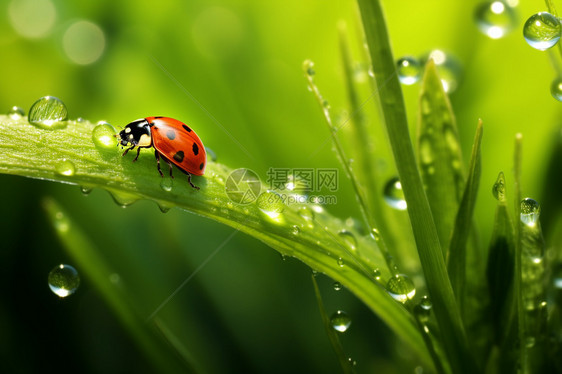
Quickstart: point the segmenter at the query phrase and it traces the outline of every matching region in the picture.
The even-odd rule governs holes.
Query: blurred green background
[[[58,0],[1,0],[0,5],[0,112],[7,112],[15,104],[27,110],[36,99],[49,94],[63,99],[72,118],[83,117],[93,121],[105,120],[117,127],[141,117],[163,115],[188,122],[225,165],[253,169],[265,180],[268,168],[339,167],[320,113],[302,75],[301,63],[308,58],[315,62],[317,84],[337,117],[348,108],[338,43],[338,22],[345,21],[357,61],[361,62],[358,16],[355,1],[286,0],[248,1],[117,1],[73,2]],[[0,191],[3,197],[1,235],[0,370],[6,372],[34,372],[55,369],[60,372],[111,373],[158,372],[85,277],[76,295],[60,300],[47,288],[47,274],[57,263],[72,263],[51,230],[40,206],[43,197],[54,196],[85,229],[119,278],[140,316],[148,317],[234,230],[177,209],[163,215],[154,202],[141,201],[123,210],[101,189],[84,196],[78,187],[0,175]],[[512,153],[515,132],[524,134],[523,194],[540,200],[553,138],[559,136],[560,106],[548,91],[555,74],[546,52],[539,52],[526,45],[520,29],[527,16],[546,9],[542,1],[525,2],[516,8],[518,24],[507,37],[493,41],[476,30],[473,14],[478,1],[402,1],[384,1],[395,57],[406,55],[422,56],[435,47],[456,56],[463,66],[458,88],[451,96],[467,161],[478,117],[484,119],[483,171],[476,215],[483,243],[488,243],[495,204],[490,191],[498,172],[504,170],[509,185],[512,181]],[[310,281],[310,269],[292,259],[281,260],[279,254],[253,239],[238,233],[158,314],[205,372],[340,372],[323,328]],[[331,279],[318,277],[329,313],[342,308],[353,318],[352,327],[342,338],[346,353],[358,362],[358,372],[403,372],[417,365],[401,357],[394,338],[369,310],[346,291],[333,292]],[[327,209],[342,218],[359,216],[352,190],[342,171],[336,204]],[[414,132],[419,85],[403,87]],[[396,173],[391,161],[386,159],[388,178]],[[364,109],[372,114],[375,102],[370,99]],[[378,125],[378,119],[371,115],[371,125]],[[374,140],[382,148],[385,138]]]

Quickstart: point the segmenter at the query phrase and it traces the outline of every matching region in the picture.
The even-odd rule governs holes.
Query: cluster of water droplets
[[[64,264],[60,264],[53,268],[48,275],[48,283],[49,287],[53,293],[62,298],[66,297],[75,293],[79,286],[80,282],[80,278],[78,273],[76,269],[69,265]]]

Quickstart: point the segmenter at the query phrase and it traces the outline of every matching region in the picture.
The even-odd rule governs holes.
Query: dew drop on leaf
[[[138,197],[134,195],[126,193],[121,192],[111,191],[110,194],[117,205],[122,206],[120,207],[125,208],[138,200]]]
[[[56,129],[66,127],[65,121],[67,120],[68,114],[65,104],[58,98],[51,96],[45,96],[36,101],[31,108],[28,115],[28,119],[30,123],[44,129]]]
[[[75,268],[69,265],[64,264],[60,264],[51,270],[48,276],[48,283],[49,287],[53,293],[62,298],[66,297],[72,294],[76,291],[79,286],[80,282],[79,274]]]
[[[538,50],[545,50],[554,46],[559,40],[561,36],[561,27],[559,19],[553,15],[547,12],[540,12],[531,16],[526,22],[523,29],[523,35],[527,43],[532,47]]]
[[[515,9],[507,4],[503,1],[495,0],[497,1],[486,1],[478,5],[475,9],[474,15],[476,24],[479,30],[490,38],[493,39],[498,39],[503,37],[515,28],[517,21],[517,15]]]
[[[535,227],[539,219],[540,213],[540,204],[536,201],[530,198],[526,198],[521,201],[521,207],[520,218],[523,223],[529,227]]]
[[[73,162],[66,159],[63,159],[56,164],[55,169],[57,174],[64,176],[72,176],[76,173],[76,168]]]
[[[111,124],[102,121],[97,124],[92,131],[92,140],[96,146],[96,147],[104,149],[116,149],[117,141],[115,128]]]
[[[333,329],[339,332],[346,332],[349,328],[351,324],[351,319],[347,314],[347,313],[341,310],[338,310],[331,316],[330,321],[330,325],[331,325]]]
[[[160,185],[161,189],[166,192],[171,192],[173,188],[173,179],[165,177],[167,178],[161,178]]]
[[[406,210],[407,206],[402,189],[401,183],[397,176],[389,180],[386,184],[384,188],[384,199],[387,204],[391,207],[397,210]]]
[[[410,278],[406,275],[402,274],[397,274],[389,279],[386,286],[386,289],[390,296],[396,300],[402,303],[412,299],[415,295],[416,290],[414,285]]]
[[[23,108],[17,106],[13,106],[8,113],[8,116],[13,120],[18,120],[24,117],[25,116],[25,112]]]
[[[340,266],[338,267],[343,267],[345,263],[344,262],[343,258],[339,257],[337,261],[337,264]]]
[[[339,232],[338,235],[343,241],[347,246],[348,248],[352,250],[356,250],[357,248],[357,241],[353,233],[349,231],[344,229]]]
[[[401,83],[405,85],[412,85],[419,81],[421,74],[422,68],[420,62],[415,58],[411,56],[406,56],[401,58],[397,62],[397,71],[398,77]]]
[[[428,53],[423,59],[424,63],[432,59],[434,62],[440,77],[443,88],[446,93],[452,93],[458,88],[462,73],[462,68],[460,63],[455,56],[438,49],[436,49]]]
[[[495,198],[499,201],[505,201],[505,177],[503,172],[500,172],[495,183],[494,184],[492,190],[492,192]]]
[[[266,191],[260,195],[256,201],[259,210],[270,218],[274,219],[278,218],[283,212],[285,208],[285,205],[282,198],[278,193],[271,191]]]

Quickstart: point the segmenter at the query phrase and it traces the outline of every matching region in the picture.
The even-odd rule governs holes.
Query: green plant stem
[[[380,99],[386,127],[404,193],[408,206],[408,211],[421,262],[439,326],[444,346],[454,373],[474,373],[478,371],[469,351],[463,324],[448,275],[434,221],[417,166],[410,137],[402,91],[398,79],[383,12],[379,0],[358,0],[371,57],[372,66],[380,93]]]
[[[521,243],[521,221],[520,217],[521,211],[521,188],[520,190],[521,172],[522,142],[522,135],[518,132],[515,139],[514,164],[514,194],[515,204],[514,208],[515,214],[515,234],[516,238],[515,243],[515,289],[517,312],[517,318],[519,349],[519,355],[521,370],[523,374],[528,373],[528,368],[527,357],[525,353],[524,338],[525,334],[524,319],[524,310],[522,296],[522,276],[521,253],[522,246]]]

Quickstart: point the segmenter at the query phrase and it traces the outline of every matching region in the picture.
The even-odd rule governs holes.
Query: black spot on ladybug
[[[166,132],[167,139],[168,138],[170,140],[174,140],[176,136],[176,132],[174,130],[170,129]]]
[[[182,126],[187,132],[191,132],[192,131],[187,125],[183,124]]]
[[[173,159],[180,163],[183,161],[184,157],[184,152],[182,151],[178,151],[173,157]]]
[[[200,170],[202,170],[204,166],[204,163],[201,163],[199,167]]]
[[[192,148],[194,155],[198,155],[199,150],[198,146],[194,141]]]

